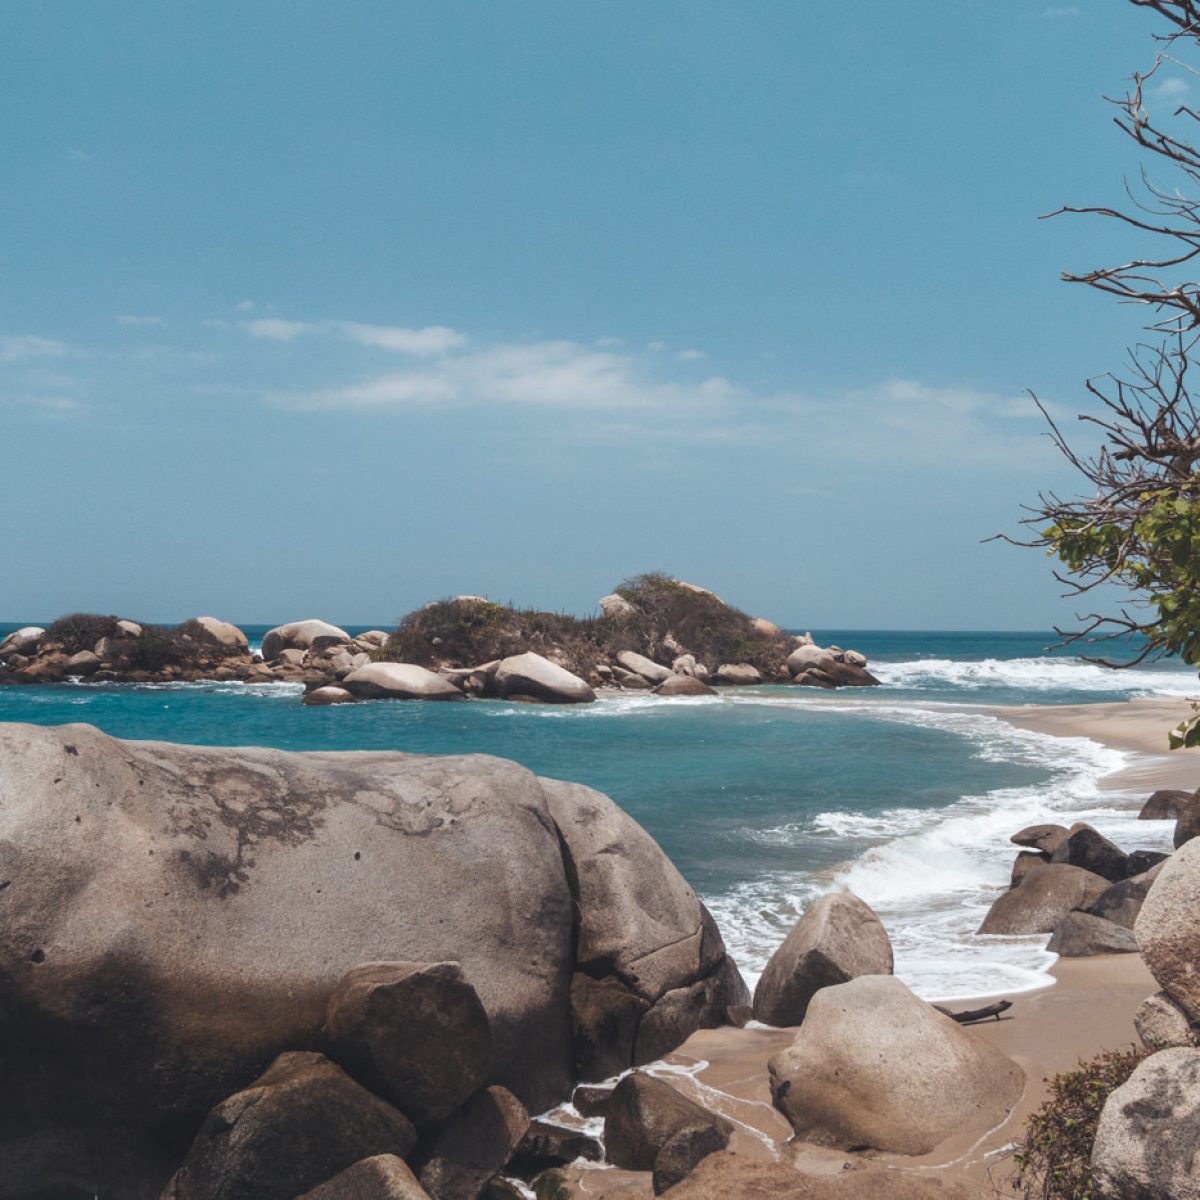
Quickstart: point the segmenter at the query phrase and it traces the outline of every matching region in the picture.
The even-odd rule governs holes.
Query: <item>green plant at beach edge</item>
[[[1146,1049],[1132,1048],[1104,1052],[1086,1063],[1081,1061],[1077,1070],[1055,1076],[1048,1081],[1050,1096],[1028,1120],[1023,1139],[1013,1156],[1017,1169],[1011,1183],[1016,1192],[1028,1200],[1092,1200],[1097,1196],[1091,1166],[1091,1154],[1101,1112],[1110,1094],[1126,1082],[1137,1066],[1153,1052]]]

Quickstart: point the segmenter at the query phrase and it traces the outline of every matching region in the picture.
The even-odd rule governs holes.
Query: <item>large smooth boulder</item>
[[[217,643],[231,650],[246,650],[248,646],[248,638],[240,628],[232,624],[210,616],[201,616],[192,619],[198,625]]]
[[[1145,962],[1159,984],[1186,1011],[1192,1022],[1200,1022],[1200,840],[1185,844],[1165,862],[1144,901],[1134,926],[1134,931]]]
[[[1138,814],[1138,820],[1165,820],[1177,818],[1181,810],[1193,796],[1192,792],[1174,789],[1158,789],[1146,800]]]
[[[1173,846],[1177,849],[1200,834],[1200,791],[1192,796],[1180,806],[1176,821],[1173,837]]]
[[[1051,854],[1051,863],[1075,866],[1101,876],[1114,883],[1128,876],[1127,854],[1092,827],[1085,824],[1077,824],[1070,829]]]
[[[318,639],[325,639],[327,644],[351,641],[350,635],[340,628],[318,619],[309,619],[286,624],[273,628],[262,639],[261,652],[265,661],[273,661],[282,650],[295,648],[305,651],[309,650]]]
[[[689,696],[712,696],[717,694],[715,690],[698,678],[690,675],[673,674],[653,689],[655,694],[668,697]]]
[[[769,961],[754,991],[754,1019],[773,1026],[800,1025],[812,998],[822,988],[839,984],[861,975],[891,975],[894,966],[891,941],[874,911],[851,892],[837,892],[818,898],[806,910]]]
[[[530,1123],[528,1112],[515,1097],[503,1087],[493,1086],[476,1093],[440,1130],[427,1153],[420,1174],[420,1182],[433,1200],[475,1200],[488,1180],[504,1167],[524,1137]]]
[[[69,657],[64,664],[65,673],[69,676],[87,676],[93,674],[101,668],[102,664],[100,659],[94,652],[85,650],[77,653]]]
[[[155,1194],[180,1162],[192,1134],[213,1105],[245,1086],[283,1050],[324,1047],[327,1002],[347,972],[364,961],[460,962],[488,1014],[495,1050],[492,1076],[536,1112],[567,1097],[576,1077],[569,985],[579,969],[575,930],[592,972],[626,980],[646,1003],[722,972],[725,951],[691,890],[649,836],[605,797],[582,786],[544,781],[514,763],[484,756],[424,757],[391,752],[309,753],[117,741],[88,726],[44,727],[7,723],[0,732],[0,992],[0,1198],[15,1200],[75,1179],[92,1180],[102,1194]]]
[[[652,684],[659,684],[671,677],[672,670],[636,652],[626,650],[618,653],[617,661],[624,669],[640,676]]]
[[[834,657],[827,649],[809,644],[797,646],[789,655],[786,661],[786,668],[791,675],[796,676],[811,668],[822,670],[826,669],[834,664]]]
[[[42,638],[46,632],[44,628],[33,626],[28,626],[17,630],[5,636],[0,642],[0,659],[15,655],[28,656],[36,652]]]
[[[1014,861],[1010,877],[1010,887],[1017,887],[1027,875],[1045,865],[1049,864],[1049,856],[1042,852],[1036,851],[1022,850],[1017,855]]]
[[[1071,912],[1062,918],[1056,927],[1047,946],[1048,951],[1064,957],[1086,957],[1099,955],[1137,952],[1138,946],[1131,928],[1113,922],[1086,912]]]
[[[358,698],[343,687],[331,685],[324,685],[313,689],[304,695],[302,702],[305,706],[321,707],[356,702]]]
[[[718,684],[729,686],[750,686],[762,683],[762,676],[760,671],[751,664],[743,663],[735,664],[722,664],[717,667],[712,679]]]
[[[345,1073],[317,1053],[284,1053],[250,1086],[217,1105],[199,1130],[185,1160],[165,1192],[163,1200],[290,1200],[365,1158],[377,1155],[407,1156],[417,1143],[413,1127],[398,1111],[351,1080]]]
[[[799,1139],[915,1155],[929,1153],[952,1134],[990,1131],[1003,1121],[1023,1094],[1024,1072],[1001,1052],[918,998],[899,980],[891,976],[864,976],[816,993],[792,1045],[768,1062],[773,1100],[792,1125]]]
[[[612,619],[623,619],[636,615],[639,610],[628,600],[616,593],[613,593],[600,598],[598,605],[604,617]]]
[[[1105,1102],[1096,1130],[1091,1161],[1097,1193],[1106,1200],[1200,1200],[1200,1172],[1197,1168],[1197,1156],[1200,1145],[1200,1049],[1170,1047],[1152,1055],[1137,1066],[1125,1084],[1113,1091]]]
[[[1166,992],[1158,992],[1145,999],[1134,1014],[1134,1024],[1140,1040],[1146,1048],[1154,1050],[1174,1045],[1195,1047],[1196,1038],[1195,1032],[1185,1012]]]
[[[1161,866],[1157,865],[1147,871],[1113,884],[1098,899],[1087,911],[1093,915],[1126,927],[1132,930],[1144,901],[1161,870]]]
[[[394,1155],[377,1155],[359,1161],[339,1173],[334,1177],[303,1195],[299,1200],[431,1200],[405,1162]]]
[[[613,1091],[604,1120],[604,1140],[608,1162],[616,1166],[635,1171],[653,1171],[660,1153],[672,1139],[689,1129],[713,1129],[724,1146],[734,1128],[728,1120],[699,1105],[663,1080],[640,1071],[625,1076]]]
[[[977,932],[981,934],[1001,934],[1005,935],[1051,933],[1068,911],[1089,909],[1110,886],[1106,879],[1077,867],[1063,864],[1050,864],[1030,871],[1021,881],[1019,886],[1003,893],[993,904]]]
[[[458,962],[422,963],[381,962],[359,965],[345,976],[329,1000],[326,1023],[331,1055],[358,1080],[388,1100],[419,1126],[445,1119],[485,1083],[492,1069],[494,1051],[488,1016],[473,986],[465,978]]]
[[[376,662],[357,668],[343,677],[342,687],[356,697],[364,699],[380,699],[446,701],[465,700],[465,693],[443,677],[421,666],[406,663]]]
[[[1010,841],[1017,846],[1043,852],[1051,856],[1070,831],[1066,826],[1050,823],[1043,823],[1024,828],[1011,836]]]
[[[709,913],[676,870],[652,869],[652,864],[666,862],[656,843],[632,818],[590,789],[564,781],[541,781],[554,821],[561,833],[579,905],[576,946],[577,974],[570,988],[576,1036],[575,1056],[582,1079],[603,1079],[634,1064],[640,1023],[648,1019],[654,1028],[653,1010],[667,1011],[680,1042],[696,1029],[723,1025],[727,1004],[745,1002],[746,988]],[[692,988],[700,1000],[680,1005],[677,991]],[[656,1033],[656,1049],[663,1052]]]
[[[493,686],[502,698],[531,700],[544,703],[589,703],[595,700],[595,693],[587,683],[569,671],[533,651],[502,659],[492,676]]]

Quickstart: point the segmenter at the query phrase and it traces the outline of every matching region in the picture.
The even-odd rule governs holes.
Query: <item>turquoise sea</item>
[[[1097,786],[1129,757],[1083,739],[1057,739],[1016,729],[980,708],[992,705],[1102,701],[1139,696],[1200,694],[1195,671],[1168,663],[1116,672],[1062,653],[1046,655],[1051,634],[815,630],[816,641],[860,649],[884,687],[833,693],[776,687],[730,690],[715,698],[665,700],[643,694],[619,695],[579,709],[481,701],[453,705],[383,702],[305,709],[299,685],[75,685],[0,688],[0,720],[55,724],[87,721],[116,736],[207,744],[257,744],[293,749],[393,749],[424,753],[488,753],[515,759],[537,772],[588,784],[609,794],[649,830],[711,908],[751,984],[810,897],[837,884],[848,886],[878,910],[896,944],[898,973],[929,999],[1042,986],[1053,957],[1044,952],[1044,938],[978,938],[972,933],[1008,876],[1014,850],[1007,836],[1034,821],[1087,819],[1126,847],[1169,848],[1169,826],[1135,822],[1129,806],[1141,799]]]

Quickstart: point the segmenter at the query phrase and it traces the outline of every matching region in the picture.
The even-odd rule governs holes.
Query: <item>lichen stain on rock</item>
[[[304,788],[279,775],[214,765],[192,782],[191,795],[176,800],[170,806],[168,820],[172,834],[206,842],[211,834],[224,830],[233,843],[232,850],[180,850],[179,861],[205,890],[211,891],[222,900],[238,894],[251,879],[250,873],[256,865],[253,848],[265,842],[291,848],[313,840],[322,825],[321,815],[329,802],[317,789]]]

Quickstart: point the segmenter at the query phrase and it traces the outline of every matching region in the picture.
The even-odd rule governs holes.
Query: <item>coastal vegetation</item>
[[[626,578],[612,594],[624,604],[609,604],[601,616],[584,618],[504,605],[473,596],[438,601],[406,615],[377,656],[380,660],[409,662],[432,667],[440,665],[468,666],[503,658],[529,650],[556,657],[568,669],[585,677],[602,661],[628,650],[665,663],[686,652],[705,664],[748,663],[768,675],[782,675],[788,655],[795,647],[795,639],[767,622],[756,619],[717,598],[712,592],[680,581],[659,571]]]
[[[1092,1153],[1101,1113],[1111,1093],[1127,1082],[1135,1068],[1153,1052],[1147,1048],[1131,1047],[1104,1052],[1087,1062],[1080,1062],[1076,1071],[1056,1075],[1048,1081],[1049,1097],[1030,1118],[1014,1158],[1017,1168],[1013,1187],[1028,1200],[1090,1200],[1099,1195],[1092,1165]]]
[[[1101,409],[1078,417],[1100,435],[1098,450],[1076,451],[1043,405],[1055,445],[1088,486],[1084,495],[1073,499],[1042,493],[1025,520],[1033,535],[1021,543],[1044,549],[1062,564],[1056,576],[1074,597],[1094,593],[1119,596],[1112,609],[1081,614],[1078,628],[1058,631],[1064,644],[1113,642],[1121,660],[1099,659],[1109,665],[1126,666],[1171,654],[1194,666],[1200,662],[1200,415],[1190,384],[1200,338],[1200,282],[1185,276],[1200,250],[1200,149],[1196,136],[1197,110],[1182,102],[1168,114],[1161,104],[1166,91],[1159,74],[1174,67],[1193,68],[1180,58],[1200,47],[1200,6],[1192,0],[1131,0],[1152,9],[1168,22],[1161,49],[1148,71],[1134,73],[1129,91],[1115,103],[1115,123],[1150,160],[1151,169],[1141,168],[1142,195],[1131,192],[1130,211],[1100,205],[1059,211],[1096,215],[1117,222],[1160,248],[1117,265],[1064,274],[1064,278],[1146,308],[1152,315],[1146,329],[1157,340],[1130,350],[1126,371],[1089,380],[1085,388]],[[1169,736],[1172,748],[1200,745],[1200,708]]]

